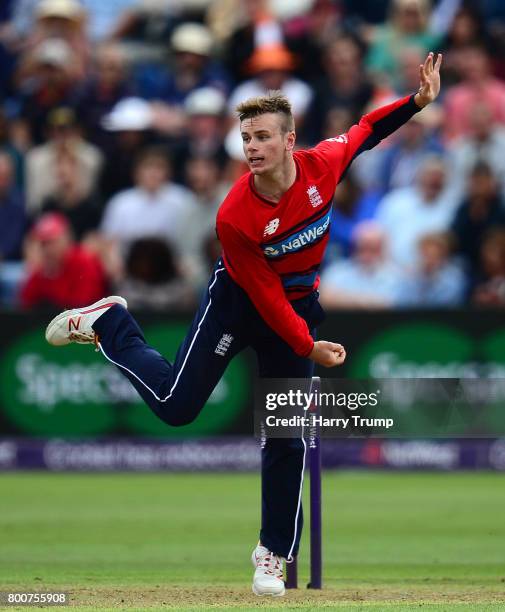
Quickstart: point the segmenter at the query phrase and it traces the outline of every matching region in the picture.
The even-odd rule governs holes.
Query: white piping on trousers
[[[292,555],[296,540],[298,527],[298,519],[301,507],[302,494],[303,488],[304,477],[306,456],[306,443],[304,437],[304,427],[302,424],[302,433],[301,437],[304,447],[302,466],[299,492],[297,508],[295,519],[295,523],[293,541],[286,560],[290,564],[294,559]]]
[[[210,297],[209,302],[201,319],[198,324],[197,330],[193,338],[185,358],[174,383],[168,395],[164,398],[158,397],[154,391],[138,376],[128,368],[116,362],[109,357],[104,350],[100,342],[98,342],[98,346],[101,351],[107,360],[126,371],[139,381],[145,388],[149,390],[156,399],[161,402],[166,402],[172,395],[188,359],[203,322],[212,303],[211,291],[217,280],[217,274],[225,269],[224,267],[216,270],[213,281],[209,287],[209,295]]]
[[[300,487],[299,492],[297,509],[295,519],[295,523],[294,534],[292,544],[287,557],[286,562],[291,563],[294,559],[292,555],[296,540],[298,528],[298,519],[301,507],[302,494],[304,478],[306,458],[307,447],[306,442],[304,438],[304,426],[302,423],[302,428],[301,439],[303,443],[304,449],[300,482]],[[310,391],[312,391],[313,378],[311,384]]]

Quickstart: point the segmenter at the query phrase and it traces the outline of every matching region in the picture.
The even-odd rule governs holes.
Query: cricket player
[[[216,227],[223,251],[215,266],[205,295],[188,333],[172,364],[147,344],[137,323],[129,313],[124,298],[114,296],[100,300],[88,307],[63,312],[49,323],[45,339],[57,347],[73,342],[95,344],[105,357],[127,377],[153,412],[168,425],[179,426],[192,422],[199,414],[231,359],[246,347],[251,346],[257,354],[260,376],[274,378],[311,378],[315,362],[328,368],[343,363],[346,354],[342,344],[316,339],[315,329],[324,317],[318,301],[318,271],[328,239],[331,207],[335,188],[356,156],[376,145],[437,97],[440,89],[439,71],[442,59],[430,53],[420,68],[420,87],[418,92],[367,114],[345,134],[328,139],[309,150],[295,151],[295,127],[289,101],[279,92],[245,101],[237,107],[244,151],[250,171],[235,183],[218,211]],[[303,439],[268,439],[262,451],[262,518],[258,544],[253,552],[252,561],[255,569],[252,589],[255,594],[281,596],[285,592],[282,561],[290,562],[297,553],[302,527],[301,494],[306,447]]]

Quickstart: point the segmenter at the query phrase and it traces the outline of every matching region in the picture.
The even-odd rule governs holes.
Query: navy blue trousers
[[[310,378],[313,373],[313,361],[299,357],[260,317],[246,293],[231,279],[222,262],[218,260],[199,308],[186,337],[179,348],[173,365],[146,343],[140,328],[128,311],[119,305],[113,306],[92,325],[99,337],[101,351],[131,382],[151,410],[168,425],[179,426],[191,423],[199,414],[232,358],[247,346],[251,346],[257,354],[260,378]],[[303,522],[301,498],[305,444],[301,438],[289,439],[268,439],[262,450],[262,521],[260,540],[271,551],[286,558],[297,553]],[[293,307],[307,322],[313,334],[324,316],[315,291],[307,297],[293,302]]]

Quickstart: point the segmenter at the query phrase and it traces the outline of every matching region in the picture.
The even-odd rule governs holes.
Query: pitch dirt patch
[[[210,586],[158,587],[136,587],[92,589],[88,588],[70,589],[71,606],[80,608],[99,609],[169,609],[182,610],[235,609],[240,611],[262,609],[306,609],[333,608],[347,604],[366,604],[370,603],[399,604],[504,604],[504,591],[498,586],[467,587],[460,585],[440,585],[436,588],[406,587],[360,588],[325,589],[321,591],[308,591],[304,589],[288,592],[284,598],[258,598],[246,589]]]

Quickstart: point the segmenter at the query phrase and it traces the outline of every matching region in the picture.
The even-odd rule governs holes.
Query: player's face
[[[295,139],[295,132],[283,132],[282,127],[283,116],[273,113],[268,113],[256,117],[245,119],[241,124],[241,133],[244,152],[249,168],[253,174],[258,175],[273,172],[282,166],[293,150]]]

